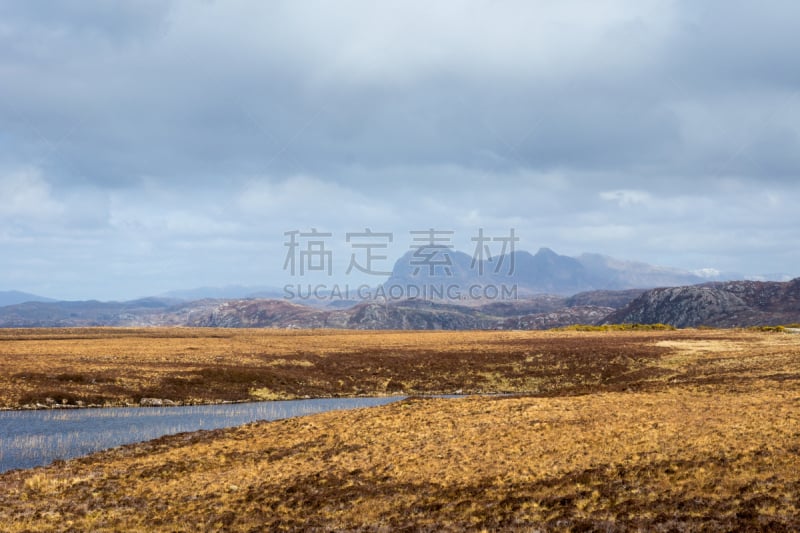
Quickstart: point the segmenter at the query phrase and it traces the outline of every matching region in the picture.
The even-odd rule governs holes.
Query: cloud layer
[[[596,252],[679,267],[800,274],[797,202],[800,197],[800,72],[795,66],[800,46],[794,26],[800,7],[791,1],[747,2],[632,1],[564,2],[317,2],[131,2],[109,8],[105,2],[90,0],[0,4],[0,285],[69,298],[125,298],[198,285],[280,285],[289,278],[283,270],[284,231],[315,228],[332,232],[341,264],[349,260],[343,234],[368,228],[396,233],[392,254],[408,250],[411,230],[433,227],[456,230],[456,246],[466,250],[477,228],[501,233],[514,226],[525,249],[549,246],[562,253]]]

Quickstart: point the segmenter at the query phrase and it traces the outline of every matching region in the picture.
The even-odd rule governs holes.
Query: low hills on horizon
[[[153,298],[122,302],[32,302],[0,307],[0,327],[82,327],[97,326],[142,327],[157,326],[304,329],[309,328],[380,329],[439,329],[443,330],[502,329],[540,330],[582,324],[594,325],[628,323],[654,324],[661,323],[679,327],[741,327],[800,323],[800,278],[787,282],[732,281],[666,288],[583,292],[572,296],[538,295],[520,299],[467,305],[416,299],[362,302],[344,309],[315,307],[277,299],[246,299],[181,301]]]
[[[439,260],[434,267],[410,251],[396,262],[391,276],[363,300],[346,300],[329,298],[285,300],[278,289],[235,286],[170,292],[159,296],[123,302],[62,302],[16,291],[0,292],[0,327],[158,326],[317,328],[386,329],[544,329],[580,324],[633,323],[662,323],[680,327],[710,326],[727,327],[800,323],[800,278],[789,281],[708,281],[726,277],[710,269],[700,273],[619,260],[596,254],[584,254],[576,258],[560,255],[544,247],[534,254],[522,251],[479,263],[467,254],[450,250],[447,264]],[[382,299],[381,287],[421,287],[443,283],[458,289],[458,297]],[[499,284],[516,286],[515,299],[471,298],[467,289],[473,286],[485,287]]]

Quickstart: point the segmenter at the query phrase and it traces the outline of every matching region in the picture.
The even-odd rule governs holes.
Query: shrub
[[[626,323],[626,324],[583,325],[581,324],[572,325],[553,329],[560,331],[630,331],[634,330],[643,331],[668,331],[677,330],[673,325],[659,323],[653,324]]]
[[[761,326],[755,326],[748,328],[751,331],[774,332],[785,332],[785,327],[780,325],[774,326],[763,325]]]

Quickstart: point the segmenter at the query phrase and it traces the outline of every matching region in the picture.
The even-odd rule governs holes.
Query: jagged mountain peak
[[[385,285],[407,286],[433,282],[459,285],[462,292],[471,286],[502,285],[517,288],[518,295],[547,294],[571,295],[582,291],[601,290],[618,290],[664,286],[674,286],[701,283],[706,280],[687,271],[650,265],[641,262],[623,261],[599,254],[585,254],[575,257],[560,254],[548,247],[540,247],[534,255],[524,250],[517,250],[510,254],[485,258],[481,263],[472,256],[452,249],[448,250],[449,262],[445,266],[441,256],[437,256],[438,265],[428,268],[421,266],[420,255],[412,251],[406,252],[395,264],[392,275]]]

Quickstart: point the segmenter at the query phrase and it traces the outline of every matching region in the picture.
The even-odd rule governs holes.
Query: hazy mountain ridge
[[[610,291],[590,291],[567,298],[548,294],[514,301],[467,305],[417,299],[363,302],[346,309],[323,309],[282,300],[199,300],[192,303],[161,299],[146,299],[127,302],[31,302],[0,308],[0,327],[153,326],[308,328],[389,329],[545,329],[576,324],[631,323],[665,323],[680,327],[712,326],[730,327],[800,323],[800,278],[787,282],[762,282],[746,281],[705,283],[700,285],[642,290]]]
[[[147,298],[125,302],[76,301],[56,302],[28,302],[0,308],[0,327],[79,327],[102,326],[172,326],[185,325],[191,312],[197,312],[202,309],[209,309],[219,302],[208,300],[200,300],[188,303],[165,299]]]
[[[264,286],[252,287],[238,285],[230,285],[222,287],[200,287],[191,289],[175,290],[162,293],[157,297],[164,298],[191,301],[206,299],[237,299],[260,298],[277,298],[281,297],[282,293],[278,288]]]
[[[466,254],[442,248],[451,257],[447,265],[439,261],[434,269],[410,251],[395,263],[392,276],[373,292],[371,299],[349,302],[326,299],[278,300],[276,289],[233,286],[170,292],[165,296],[122,302],[83,301],[79,302],[29,301],[0,307],[0,327],[159,326],[391,329],[541,329],[576,324],[613,322],[666,323],[678,326],[709,325],[730,326],[800,322],[798,279],[788,282],[707,282],[707,278],[721,275],[717,270],[705,269],[702,276],[682,270],[614,259],[594,253],[569,258],[544,247],[534,254],[523,251],[478,263]],[[460,294],[456,297],[377,299],[380,288],[392,287],[455,286]],[[473,298],[468,289],[472,286],[488,287],[493,285],[516,286],[517,299]],[[10,300],[36,296],[15,292],[8,292]],[[223,299],[189,297],[234,294]],[[655,284],[672,288],[647,289]]]
[[[570,305],[569,299],[551,295],[541,295],[526,299],[469,306],[418,299],[363,302],[347,309],[322,309],[285,300],[247,299],[225,300],[200,300],[193,302],[177,302],[165,299],[147,299],[128,302],[81,302],[25,303],[0,309],[0,327],[154,326],[309,328],[393,329],[537,329],[597,321],[601,317],[597,315],[599,308],[611,312],[613,308],[588,305]],[[618,295],[610,292],[601,296],[595,294],[575,295],[574,302],[597,301],[602,300],[627,303],[636,296],[629,293]]]
[[[56,300],[29,293],[14,290],[10,291],[0,291],[0,307],[19,304],[27,302],[53,302]]]
[[[516,251],[512,254],[487,259],[481,262],[462,252],[433,247],[429,249],[438,253],[433,266],[426,264],[410,250],[395,262],[391,277],[384,283],[384,288],[435,285],[456,285],[463,294],[472,286],[516,286],[520,297],[538,294],[549,294],[568,296],[585,291],[643,289],[665,286],[680,286],[708,282],[707,278],[682,269],[655,266],[640,262],[620,260],[598,254],[583,254],[577,257],[561,255],[548,248],[541,248],[534,254],[524,251]],[[445,253],[450,261],[445,265]]]

